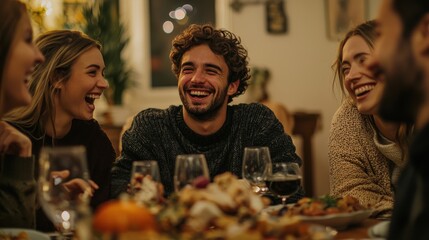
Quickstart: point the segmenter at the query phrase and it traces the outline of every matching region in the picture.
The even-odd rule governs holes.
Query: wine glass
[[[38,198],[43,210],[55,226],[61,235],[60,238],[65,239],[67,235],[73,235],[77,225],[81,225],[80,221],[88,220],[90,214],[89,203],[92,191],[89,181],[89,175],[87,167],[85,146],[72,146],[70,147],[54,147],[56,148],[46,147],[42,148],[40,155],[39,162]]]
[[[186,154],[184,155],[178,155],[176,158],[174,179],[175,191],[178,192],[183,188],[188,185],[193,185],[195,180],[198,179],[209,181],[210,177],[205,157],[203,154]]]
[[[131,178],[130,182],[130,186],[131,194],[134,195],[137,201],[146,203],[155,202],[159,200],[161,193],[159,189],[160,179],[160,174],[158,165],[156,161],[150,160],[146,160],[144,161],[135,161],[133,162]]]
[[[281,162],[277,163],[273,163],[272,167],[265,177],[265,181],[266,185],[272,193],[276,195],[281,198],[283,207],[284,205],[285,207],[287,198],[297,192],[301,184],[302,175],[298,163],[292,163]]]
[[[268,192],[268,189],[265,184],[264,177],[267,173],[271,165],[271,159],[269,149],[268,147],[245,147],[244,151],[243,160],[242,172],[242,176],[251,186],[254,192],[262,195]]]

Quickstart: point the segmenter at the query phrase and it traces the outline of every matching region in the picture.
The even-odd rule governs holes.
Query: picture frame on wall
[[[328,39],[337,41],[342,39],[347,32],[353,27],[367,20],[368,18],[368,4],[367,0],[325,0],[326,9],[327,15],[327,33]]]
[[[266,16],[266,22],[267,32],[273,34],[283,34],[287,33],[288,29],[288,21],[287,16],[285,10],[285,6],[284,0],[268,0],[265,2]]]

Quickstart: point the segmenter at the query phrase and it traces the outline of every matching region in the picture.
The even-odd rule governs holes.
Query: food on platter
[[[178,230],[201,231],[212,226],[213,222],[221,217],[232,216],[236,218],[249,217],[254,216],[270,203],[251,191],[248,186],[239,181],[236,176],[229,173],[225,173],[215,177],[213,183],[209,183],[202,187],[204,181],[200,180],[196,182],[195,187],[185,187],[175,196],[170,199],[166,207],[159,212],[158,217],[161,227],[167,229],[172,227]]]
[[[368,209],[368,207],[361,205],[357,199],[351,196],[345,196],[341,198],[333,198],[335,197],[325,195],[317,198],[304,198],[300,199],[297,203],[289,207],[285,213],[286,215],[290,215],[297,216],[295,215],[314,216],[323,216],[333,214],[345,213],[349,213]]]
[[[350,196],[346,196],[341,198],[336,198],[329,196],[324,196],[316,198],[304,198],[300,200],[294,205],[290,205],[284,208],[277,208],[276,210],[268,212],[272,215],[279,216],[285,216],[298,217],[301,222],[304,222],[329,226],[341,230],[346,228],[351,225],[360,223],[371,215],[371,211],[368,207],[362,206],[356,198]]]
[[[157,227],[155,216],[144,206],[139,204],[132,200],[128,199],[121,199],[117,200],[112,200],[104,203],[98,208],[94,214],[93,221],[93,227],[95,231],[102,233],[118,233],[130,231],[138,231],[147,230],[156,231]]]
[[[298,217],[290,216],[274,216],[267,214],[261,214],[263,209],[269,205],[269,200],[258,195],[251,190],[249,185],[239,179],[231,173],[225,173],[215,177],[212,183],[206,178],[197,178],[193,183],[174,194],[164,202],[160,202],[156,214],[150,212],[152,205],[141,206],[134,199],[125,201],[115,200],[114,207],[104,206],[97,209],[94,218],[94,231],[104,233],[102,237],[114,234],[116,239],[124,240],[157,239],[258,239],[332,239],[332,235],[323,227],[315,229],[313,224],[302,222]],[[125,216],[127,220],[123,222],[119,219],[121,214]]]
[[[277,217],[261,214],[261,210],[265,208],[269,205],[269,200],[256,194],[251,190],[249,185],[245,184],[231,173],[225,173],[215,177],[213,183],[204,182],[203,178],[193,185],[193,187],[187,187],[181,190],[177,195],[170,199],[165,207],[159,212],[157,216],[160,232],[168,232],[183,239],[264,239],[269,238],[282,239],[286,238],[291,239],[306,237],[310,236],[309,224],[300,222],[298,218],[289,216]]]
[[[185,188],[178,194],[178,201],[187,206],[191,206],[198,202],[205,201],[213,204],[219,208],[224,212],[234,214],[241,210],[241,214],[253,215],[259,212],[269,204],[269,200],[261,197],[251,191],[248,186],[239,181],[236,176],[228,172],[217,176],[214,178],[214,182],[206,185],[205,188],[193,188],[191,187]]]
[[[152,176],[148,175],[144,175],[140,173],[135,173],[132,178],[130,184],[131,191],[133,192],[134,198],[137,202],[143,203],[149,205],[157,204],[163,201],[163,197],[164,192],[163,185],[153,180]]]

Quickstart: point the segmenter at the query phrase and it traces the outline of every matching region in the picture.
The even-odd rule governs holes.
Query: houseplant
[[[89,6],[82,11],[86,22],[83,27],[84,32],[91,37],[99,41],[102,45],[102,52],[106,66],[105,73],[105,78],[109,83],[109,87],[105,92],[105,96],[109,106],[122,106],[123,102],[124,92],[129,88],[135,84],[135,82],[132,78],[132,71],[127,67],[122,55],[124,49],[127,45],[129,41],[129,37],[125,34],[125,29],[119,18],[119,0],[101,0],[90,6]]]

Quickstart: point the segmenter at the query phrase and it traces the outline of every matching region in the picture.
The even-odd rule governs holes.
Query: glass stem
[[[286,203],[287,197],[282,197],[282,205],[285,206],[286,206]]]

